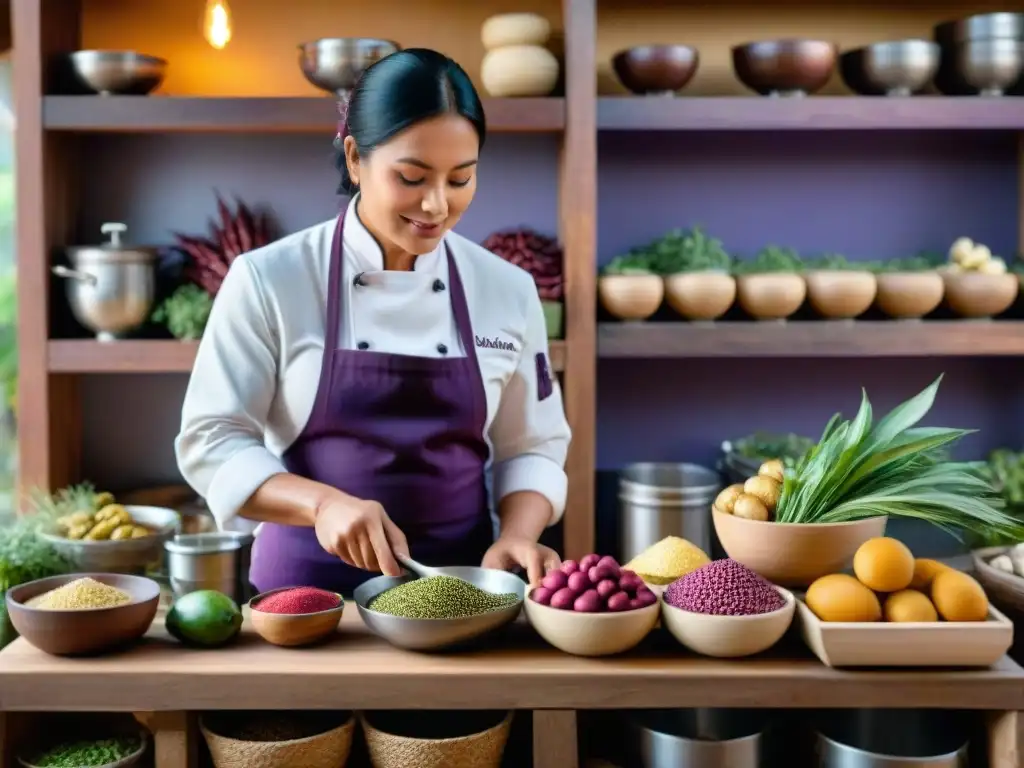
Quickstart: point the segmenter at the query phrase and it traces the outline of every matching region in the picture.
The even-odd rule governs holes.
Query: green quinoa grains
[[[137,736],[94,740],[82,740],[60,744],[37,754],[28,762],[37,768],[89,768],[108,765],[121,760],[137,752],[142,746],[141,738]]]
[[[484,591],[465,581],[451,576],[433,576],[408,582],[386,591],[372,600],[368,607],[372,610],[398,617],[420,619],[463,618],[484,613],[513,605],[519,601],[519,596],[514,593],[495,594]]]

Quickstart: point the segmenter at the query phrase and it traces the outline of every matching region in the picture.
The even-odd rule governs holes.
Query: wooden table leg
[[[182,711],[136,713],[136,717],[152,732],[154,743],[154,768],[198,768],[198,740],[199,736],[194,717],[190,713]]]
[[[577,719],[575,710],[535,710],[533,714],[533,768],[578,768],[579,764],[577,726]]]
[[[988,749],[990,760],[990,768],[1022,768],[1024,764],[1024,712],[1009,711],[991,713],[988,718]]]

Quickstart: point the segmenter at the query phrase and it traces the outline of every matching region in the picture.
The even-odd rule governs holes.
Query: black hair
[[[346,117],[338,138],[335,164],[341,175],[339,194],[351,195],[358,191],[349,174],[344,155],[344,136],[352,135],[361,158],[367,157],[372,150],[416,123],[439,115],[453,113],[467,118],[476,130],[482,148],[486,137],[486,123],[482,102],[468,75],[462,67],[449,57],[431,49],[415,48],[398,51],[371,65],[355,84],[347,104]]]

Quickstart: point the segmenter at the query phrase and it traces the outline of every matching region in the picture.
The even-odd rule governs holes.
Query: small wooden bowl
[[[10,589],[7,594],[6,603],[12,624],[19,634],[32,645],[49,654],[66,656],[96,654],[138,640],[147,632],[157,612],[160,594],[160,585],[149,578],[124,574],[98,573],[79,573],[39,579]],[[26,604],[34,598],[69,583],[86,577],[129,593],[132,601],[116,607],[73,610],[52,610],[30,607]]]
[[[263,639],[272,644],[284,647],[296,647],[309,645],[322,641],[336,632],[343,614],[345,604],[342,596],[338,594],[339,602],[336,607],[315,613],[297,614],[279,614],[260,611],[258,605],[261,600],[273,594],[290,590],[296,587],[283,587],[258,594],[249,601],[250,615],[253,628]]]

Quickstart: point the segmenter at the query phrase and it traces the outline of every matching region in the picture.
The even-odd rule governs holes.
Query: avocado
[[[169,633],[184,644],[209,648],[224,646],[238,635],[243,621],[243,617],[238,605],[228,596],[216,590],[200,590],[185,595],[175,601],[168,612],[165,621],[165,625]]]

